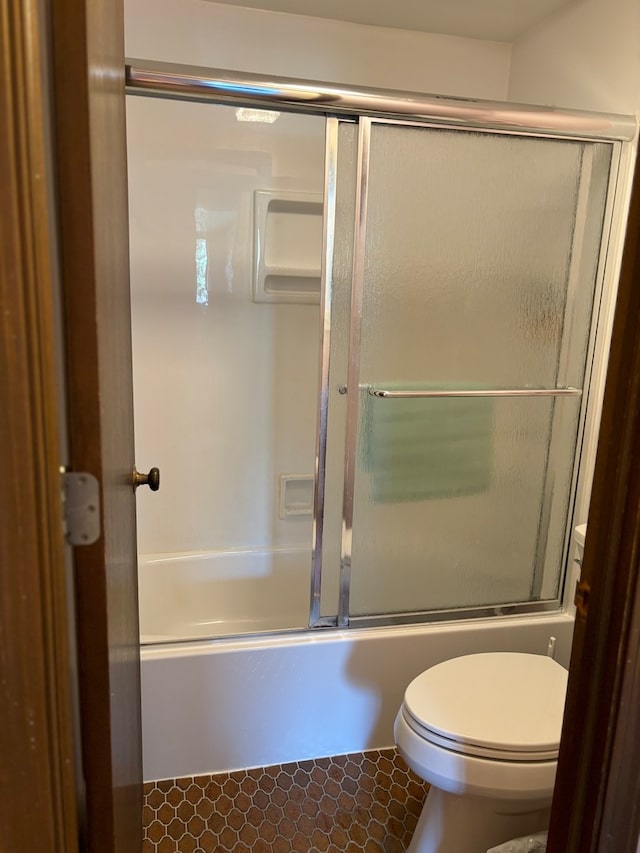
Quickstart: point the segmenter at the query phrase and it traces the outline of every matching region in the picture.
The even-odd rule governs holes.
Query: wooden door
[[[86,794],[87,847],[93,853],[139,853],[141,847],[142,795],[140,690],[135,511],[132,473],[134,462],[124,76],[123,4],[107,0],[56,0],[51,9],[54,100],[54,145],[57,175],[61,265],[66,352],[67,419],[71,470],[91,472],[100,482],[102,533],[96,544],[75,548],[76,611],[83,763]]]
[[[58,409],[55,382],[54,310],[55,266],[51,250],[56,238],[50,211],[52,202],[51,183],[47,181],[46,88],[42,86],[42,29],[36,0],[24,0],[20,3],[3,4],[0,13],[0,595],[0,849],[5,853],[78,853],[71,676],[69,660],[67,584],[60,495]]]
[[[636,167],[616,309],[593,486],[582,575],[582,593],[578,600],[567,699],[549,836],[548,853],[630,853],[636,850],[640,831],[640,715],[636,704],[640,689],[640,170]]]

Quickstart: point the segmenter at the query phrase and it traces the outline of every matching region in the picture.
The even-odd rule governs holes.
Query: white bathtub
[[[289,610],[288,596],[305,601],[301,613],[308,607],[308,568],[299,572],[298,552],[289,550],[276,574],[284,583],[275,602],[268,600],[277,587],[267,592],[270,560],[238,551],[233,578],[217,577],[215,584],[204,560],[183,559],[169,564],[167,557],[141,562],[141,613],[145,644],[142,649],[143,748],[145,781],[228,771],[388,747],[393,744],[392,723],[407,683],[425,668],[455,655],[503,649],[545,654],[550,636],[556,637],[556,660],[568,666],[573,625],[572,615],[563,613],[510,616],[417,626],[348,630],[302,631],[279,636],[158,643],[163,638],[181,639],[212,634],[212,623],[218,633],[270,629],[268,619],[259,628],[254,613],[248,621],[243,616],[249,592],[241,583],[239,567],[244,566],[246,586],[256,586],[257,613],[267,613],[273,603],[279,619]],[[240,621],[222,628],[218,621],[233,611]]]
[[[279,547],[281,548],[244,549],[141,555],[138,562],[141,644],[221,637],[305,628],[308,624],[311,554],[310,549]]]

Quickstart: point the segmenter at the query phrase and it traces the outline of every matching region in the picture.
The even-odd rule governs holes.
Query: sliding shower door
[[[128,99],[128,130],[134,390],[137,458],[140,466],[159,465],[163,486],[156,496],[138,495],[138,523],[140,611],[143,642],[197,639],[306,628],[308,624],[312,538],[324,189],[325,117],[148,98]]]
[[[484,609],[558,598],[590,346],[598,265],[611,158],[610,144],[398,124],[361,120],[346,408],[346,470],[344,486],[340,623],[381,615]]]

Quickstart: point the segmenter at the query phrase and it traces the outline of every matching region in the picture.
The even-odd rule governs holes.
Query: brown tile
[[[249,809],[246,814],[246,823],[253,826],[256,826],[260,824],[264,818],[264,811],[253,804]]]
[[[329,839],[326,834],[319,831],[320,830],[315,830],[311,838],[312,845],[312,849],[320,851],[322,853],[328,849],[329,845]]]
[[[245,814],[248,811],[252,804],[252,798],[243,790],[241,790],[235,798],[235,807]]]
[[[148,827],[146,832],[147,838],[155,844],[157,844],[164,835],[165,833],[165,826],[159,820],[155,820]]]
[[[358,791],[364,791],[370,794],[374,794],[376,787],[375,781],[372,777],[368,776],[362,776],[358,784]]]
[[[258,833],[256,827],[246,824],[240,829],[239,835],[240,841],[247,845],[250,849],[255,844],[258,838]]]
[[[353,780],[357,780],[359,777],[361,772],[359,766],[355,764],[352,760],[346,762],[344,769],[345,775],[349,777]]]
[[[310,775],[310,779],[319,785],[323,785],[327,776],[327,769],[317,766],[312,769]]]
[[[339,826],[345,829],[349,828],[353,821],[350,812],[346,811],[340,808],[336,813],[335,818],[335,823]]]
[[[301,832],[297,832],[291,840],[291,849],[297,853],[308,853],[309,847],[310,839]]]
[[[211,816],[215,810],[219,810],[217,801],[214,809],[214,804],[209,800],[204,798],[195,805],[196,814],[202,818],[206,822]]]
[[[273,791],[272,796],[272,801],[278,806],[283,807],[288,800],[286,792],[279,787]]]
[[[194,836],[197,837],[204,831],[206,827],[206,823],[200,815],[196,814],[189,820],[186,826],[188,831]]]
[[[295,823],[297,822],[302,813],[301,805],[290,800],[284,804],[284,815]]]
[[[226,819],[225,817],[214,812],[210,817],[208,821],[207,828],[216,834],[221,833],[226,825]]]
[[[329,833],[334,824],[334,819],[330,816],[323,812],[319,812],[316,817],[315,822],[318,829],[324,832]]]
[[[175,840],[165,835],[161,840],[156,847],[157,853],[176,853],[177,849],[177,844]]]
[[[285,791],[289,791],[294,784],[292,775],[282,772],[277,775],[276,781],[277,787]]]
[[[299,767],[294,774],[293,777],[295,783],[302,788],[305,788],[309,783],[311,779],[310,774],[306,768],[304,769]]]
[[[361,825],[355,822],[350,826],[349,835],[352,840],[357,844],[363,846],[366,842],[368,835],[366,829]]]
[[[294,784],[288,793],[290,801],[297,804],[301,804],[305,800],[306,796],[306,789],[297,784]]]
[[[163,804],[165,797],[164,793],[158,788],[154,786],[146,796],[146,803],[153,809],[157,809]]]
[[[227,817],[226,823],[233,829],[237,831],[245,824],[245,817],[239,809],[233,808],[226,817]]]
[[[376,840],[381,841],[385,838],[386,834],[384,825],[376,820],[368,822],[367,829],[368,835]]]
[[[192,783],[186,790],[184,795],[185,801],[195,805],[203,796],[203,790],[196,784]]]
[[[277,827],[278,834],[289,840],[294,836],[296,830],[296,826],[294,822],[289,818],[285,817],[280,822]]]
[[[355,795],[358,790],[358,781],[349,777],[345,777],[342,781],[342,786],[343,790],[351,795]]]
[[[240,786],[237,780],[233,778],[229,778],[225,783],[223,787],[224,794],[232,799],[238,794],[240,790]]]
[[[145,831],[145,853],[244,853],[395,853],[407,848],[425,798],[427,786],[409,771],[394,749],[376,752],[360,753],[231,773],[146,783],[143,816]]]
[[[315,781],[312,781],[307,788],[307,796],[312,799],[318,801],[321,797],[323,793],[323,787]]]
[[[184,799],[177,808],[176,814],[179,819],[186,823],[195,813],[195,806],[190,802]]]
[[[324,796],[320,801],[319,806],[319,810],[323,813],[329,815],[334,815],[338,808],[337,802],[333,798],[328,796]]]
[[[181,789],[174,785],[169,791],[166,798],[171,805],[175,807],[184,799],[184,793]]]
[[[314,799],[308,798],[302,805],[303,813],[308,816],[312,817],[318,813],[318,804],[317,799],[313,798]]]
[[[175,808],[167,802],[164,802],[160,807],[157,812],[156,817],[162,824],[167,825],[175,816]]]
[[[250,797],[254,795],[258,789],[258,784],[256,780],[250,776],[246,775],[240,784],[241,784],[241,791]]]
[[[194,853],[198,845],[195,839],[190,834],[186,834],[180,839],[179,848],[179,853]]]
[[[312,834],[315,827],[315,823],[307,814],[302,814],[298,821],[298,827],[301,833],[308,839],[310,838]]]
[[[185,823],[177,818],[174,818],[167,827],[167,835],[176,841],[177,841],[185,834],[186,830]]]
[[[344,779],[344,770],[342,767],[335,764],[332,764],[327,771],[329,778],[333,779],[340,782]]]
[[[216,836],[209,830],[205,830],[198,839],[199,847],[206,853],[216,853],[218,846],[218,841]]]
[[[228,826],[227,825],[219,836],[220,848],[227,850],[233,850],[238,841],[238,833]]]
[[[269,822],[265,822],[258,828],[259,830],[260,836],[270,843],[274,840],[277,834],[276,824]]]
[[[344,849],[348,841],[348,836],[344,828],[338,826],[334,826],[330,834],[330,838],[332,843],[336,845],[340,849]]]
[[[284,814],[282,808],[275,803],[274,802],[270,802],[264,812],[265,819],[269,822],[275,825],[281,820]]]

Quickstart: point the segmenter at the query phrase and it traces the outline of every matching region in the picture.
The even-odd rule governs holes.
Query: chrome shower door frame
[[[347,426],[345,438],[345,452],[342,532],[338,612],[335,619],[325,616],[310,621],[310,627],[367,627],[451,620],[556,611],[561,609],[571,545],[571,525],[575,506],[582,446],[588,417],[589,387],[598,330],[598,319],[603,296],[604,264],[611,225],[613,197],[620,166],[622,144],[619,139],[596,139],[582,134],[535,132],[530,129],[506,129],[502,127],[474,127],[474,132],[556,140],[608,143],[611,147],[610,171],[603,220],[583,389],[564,387],[548,388],[518,388],[457,391],[399,392],[359,385],[363,314],[364,270],[372,126],[379,124],[465,132],[471,128],[446,123],[362,115],[359,120],[359,134],[353,262],[349,343],[349,368],[347,388]],[[562,561],[556,598],[543,600],[535,596],[542,583],[543,559],[537,554],[531,582],[532,598],[524,602],[460,608],[351,616],[350,603],[358,420],[362,394],[384,399],[415,397],[581,397]],[[549,491],[545,480],[540,525],[550,513]],[[562,341],[560,363],[566,360],[566,342]],[[572,290],[576,285],[573,277],[567,286]]]
[[[630,152],[638,132],[634,117],[477,100],[343,86],[312,81],[132,59],[125,66],[127,93],[133,95],[318,114],[326,117],[325,187],[322,268],[320,358],[313,525],[313,546],[309,627],[339,627],[396,624],[555,610],[561,606],[561,599],[496,606],[352,618],[349,613],[357,426],[360,396],[369,393],[389,398],[384,389],[358,387],[363,296],[364,258],[371,129],[375,123],[554,139],[609,143],[613,149],[584,387],[572,483],[571,502],[575,503],[578,468],[586,424],[595,424],[598,415],[586,407],[596,345],[596,328],[602,301],[607,241],[613,218],[613,199],[624,148],[627,153],[624,169],[629,170]],[[337,615],[322,614],[323,558],[327,445],[333,293],[331,281],[335,247],[336,171],[338,160],[338,126],[342,122],[358,122],[359,132],[356,204],[347,386],[339,391],[345,394],[347,408],[339,590]],[[548,389],[493,389],[512,396],[573,395],[580,389]],[[569,532],[565,541],[565,565],[569,549]]]

